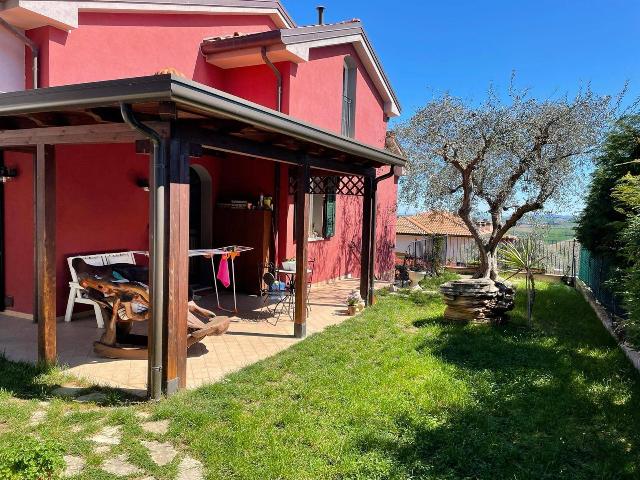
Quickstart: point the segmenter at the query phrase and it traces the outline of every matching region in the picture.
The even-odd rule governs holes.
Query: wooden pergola
[[[375,229],[376,167],[389,166],[391,175],[394,168],[405,166],[403,158],[296,120],[277,112],[180,77],[169,75],[144,77],[0,94],[0,160],[4,151],[29,151],[34,156],[35,261],[34,318],[38,324],[38,360],[51,363],[56,361],[55,197],[55,144],[82,144],[136,143],[139,152],[150,152],[150,278],[151,320],[149,324],[149,394],[154,397],[175,392],[186,385],[189,203],[189,158],[207,151],[227,152],[294,166],[295,179],[292,183],[296,206],[296,276],[294,334],[300,338],[306,335],[307,253],[309,194],[322,192],[322,187],[330,184],[333,192],[363,196],[361,294],[369,304],[372,299]]]

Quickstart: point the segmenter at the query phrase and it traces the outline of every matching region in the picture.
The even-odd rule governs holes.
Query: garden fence
[[[473,267],[479,264],[479,258],[477,246],[471,237],[442,237],[440,242],[433,241],[435,237],[426,237],[410,244],[403,258],[408,268],[417,269],[424,267],[429,270],[435,259],[439,265],[453,267]],[[579,264],[580,244],[574,239],[550,242],[540,241],[535,243],[535,248],[539,251],[537,257],[542,258],[540,269],[547,274],[575,278]],[[511,238],[509,242],[516,242],[519,240]]]
[[[603,256],[594,254],[585,248],[581,248],[580,252],[579,273],[578,277],[591,289],[596,300],[607,310],[609,314],[620,317],[625,317],[626,313],[622,305],[622,301],[610,288],[607,283],[613,276],[613,266],[610,260]]]

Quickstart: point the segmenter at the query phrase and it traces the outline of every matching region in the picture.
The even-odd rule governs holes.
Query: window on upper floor
[[[355,60],[350,56],[346,56],[344,60],[343,71],[343,89],[342,112],[342,135],[354,138],[355,132],[356,96],[356,89],[357,67]]]

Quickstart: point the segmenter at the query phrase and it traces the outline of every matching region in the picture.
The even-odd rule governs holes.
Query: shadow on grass
[[[32,399],[47,400],[54,396],[53,391],[67,383],[75,383],[74,379],[67,376],[57,367],[48,366],[43,364],[35,365],[27,363],[10,361],[0,354],[0,391],[7,392],[16,398],[27,400]],[[106,398],[95,403],[106,406],[117,406],[140,402],[141,397],[122,390],[104,387],[78,385],[74,396],[94,392],[102,392]]]
[[[539,291],[536,306],[535,329],[525,328],[522,310],[514,311],[513,323],[505,326],[451,324],[440,318],[424,319],[414,322],[415,326],[439,325],[439,335],[425,337],[417,347],[419,354],[439,357],[456,369],[456,376],[470,386],[473,397],[460,408],[450,408],[437,414],[437,421],[428,422],[419,412],[395,417],[395,423],[403,442],[390,441],[383,435],[365,438],[359,447],[363,453],[377,451],[393,459],[399,477],[410,475],[415,478],[474,478],[483,479],[506,478],[637,478],[640,474],[640,391],[637,372],[633,370],[581,297],[567,287],[551,285]],[[522,292],[517,303],[523,305]]]

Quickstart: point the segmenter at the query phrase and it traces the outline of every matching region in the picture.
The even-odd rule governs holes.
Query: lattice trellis
[[[354,175],[349,176],[311,176],[309,180],[309,194],[335,194],[357,196],[363,196],[364,192],[364,177]],[[289,194],[294,195],[297,189],[297,178],[294,176],[289,176]]]

